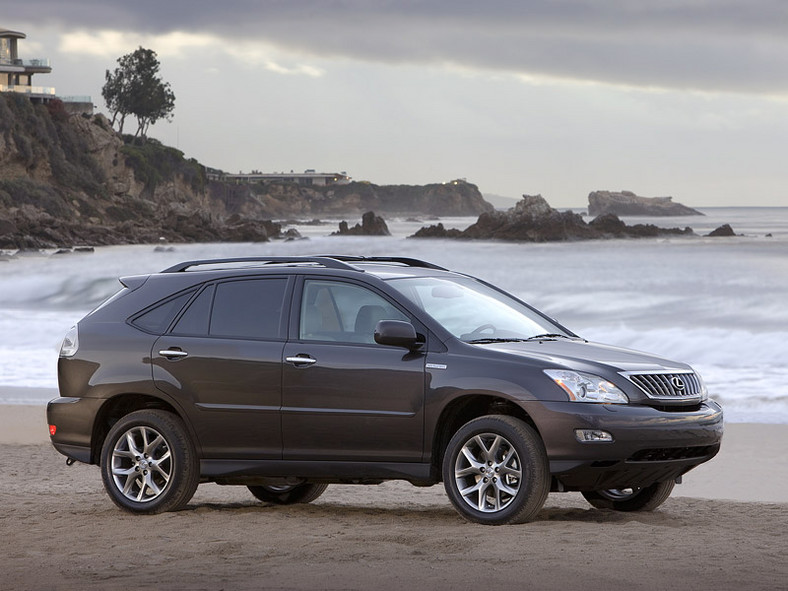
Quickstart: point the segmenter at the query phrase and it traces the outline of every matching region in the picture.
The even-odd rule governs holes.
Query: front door
[[[319,279],[305,279],[302,292],[297,338],[287,343],[284,350],[282,416],[283,454],[285,459],[355,461],[419,462],[423,454],[424,408],[424,354],[400,348],[375,344],[373,335],[376,322],[384,319],[411,320],[382,295],[364,286],[349,282]]]

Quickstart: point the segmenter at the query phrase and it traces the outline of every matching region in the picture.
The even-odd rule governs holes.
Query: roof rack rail
[[[183,262],[163,270],[162,273],[170,273],[183,272],[192,267],[207,265],[223,264],[228,263],[277,263],[282,264],[311,263],[321,265],[327,268],[358,271],[359,270],[351,265],[336,258],[323,256],[296,256],[292,257],[272,256],[267,257],[240,257],[230,258],[194,260]]]
[[[418,259],[407,257],[356,256],[352,255],[319,255],[320,258],[327,258],[344,262],[371,262],[398,263],[406,266],[423,268],[446,271],[446,268]]]

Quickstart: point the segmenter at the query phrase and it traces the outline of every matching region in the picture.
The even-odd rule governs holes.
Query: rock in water
[[[671,197],[641,197],[629,191],[614,192],[608,191],[594,191],[588,195],[589,207],[588,212],[589,216],[597,216],[610,213],[616,215],[663,216],[705,215],[696,210],[679,203],[673,202]]]
[[[679,235],[694,235],[692,228],[661,228],[650,224],[629,226],[613,214],[602,215],[587,224],[580,215],[570,211],[560,212],[551,207],[541,195],[524,195],[522,200],[506,212],[497,211],[482,213],[476,223],[462,231],[455,229],[445,229],[442,224],[421,228],[412,238],[444,238],[489,239],[534,242],[562,241],[615,238],[631,238]]]
[[[712,237],[728,237],[737,235],[729,224],[724,224],[717,228],[705,236]]]
[[[552,208],[541,195],[523,195],[523,199],[507,212],[494,211],[481,214],[476,223],[467,228],[462,234],[463,238],[482,239],[492,239],[539,242],[589,239],[595,237],[594,233],[584,221],[581,216],[570,211],[560,212]]]
[[[345,235],[368,236],[390,236],[390,232],[383,218],[374,214],[371,210],[363,214],[361,225],[357,224],[351,228],[348,227],[348,223],[345,221],[340,222],[338,231],[330,235]]]

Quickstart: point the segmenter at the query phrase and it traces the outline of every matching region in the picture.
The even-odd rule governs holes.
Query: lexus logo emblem
[[[685,387],[685,385],[683,381],[680,377],[676,376],[673,376],[670,380],[675,389],[679,391],[684,391]]]

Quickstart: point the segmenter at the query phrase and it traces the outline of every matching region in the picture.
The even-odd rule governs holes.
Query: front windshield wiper
[[[498,343],[521,342],[527,342],[537,340],[543,340],[559,338],[573,340],[577,337],[571,337],[567,335],[554,333],[545,333],[526,338],[496,338],[490,337],[471,340],[466,342],[470,344],[485,344]]]
[[[464,342],[471,344],[483,344],[494,343],[517,342],[524,342],[531,339],[515,338],[481,338]]]
[[[527,341],[537,340],[558,338],[562,338],[572,340],[576,337],[571,337],[567,335],[555,333],[544,333],[546,334],[541,334],[530,337],[526,339],[521,339]]]

